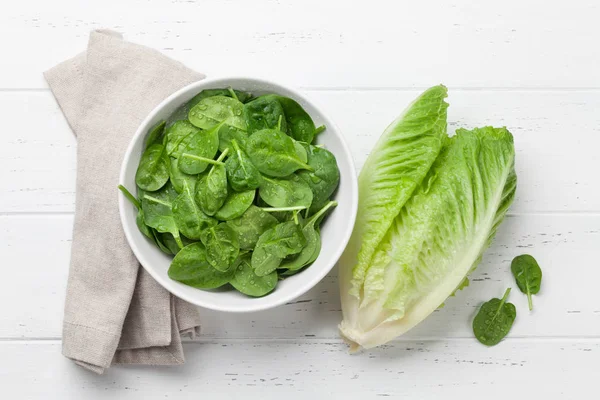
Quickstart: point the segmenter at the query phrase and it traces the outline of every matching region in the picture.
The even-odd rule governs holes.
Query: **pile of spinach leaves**
[[[156,125],[147,135],[144,151],[136,173],[137,198],[122,186],[118,187],[137,209],[137,226],[142,233],[164,252],[174,256],[168,272],[172,279],[200,289],[213,289],[228,284],[242,293],[254,297],[266,295],[274,289],[280,279],[298,273],[315,261],[321,249],[320,226],[324,218],[338,203],[330,200],[339,183],[340,175],[335,156],[324,148],[313,144],[315,137],[324,127],[316,127],[308,113],[294,100],[274,94],[256,96],[229,88],[204,90],[176,110],[170,117]]]

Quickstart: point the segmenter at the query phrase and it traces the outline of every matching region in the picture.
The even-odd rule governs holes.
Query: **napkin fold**
[[[175,365],[185,363],[180,334],[196,335],[199,331],[198,309],[165,291],[139,264],[126,241],[119,217],[117,188],[120,168],[126,148],[139,125],[152,109],[170,94],[190,83],[203,79],[202,75],[152,49],[127,42],[116,32],[99,30],[91,32],[87,51],[50,69],[43,75],[77,138],[77,169],[76,202],[71,259],[63,323],[63,354],[85,368],[100,373],[113,364]]]

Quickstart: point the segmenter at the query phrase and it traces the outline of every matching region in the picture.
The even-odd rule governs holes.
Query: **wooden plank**
[[[0,150],[0,194],[0,212],[29,211],[74,211],[76,164],[76,141],[61,111],[50,92],[16,92],[12,93],[0,92],[0,105],[13,117],[6,119],[10,135],[6,135]]]
[[[481,302],[500,296],[508,285],[515,288],[510,299],[518,308],[518,317],[510,337],[600,337],[600,306],[597,300],[597,283],[600,279],[600,270],[594,267],[595,260],[600,259],[600,216],[570,215],[520,215],[507,218],[496,239],[473,276],[469,287],[448,300],[445,306],[404,337],[414,340],[456,337],[472,337],[470,322]],[[69,215],[0,216],[0,252],[4,257],[4,275],[0,283],[0,292],[5,300],[0,305],[3,322],[0,326],[0,338],[59,338],[61,333],[62,311],[69,259],[72,219]],[[341,317],[337,277],[335,271],[301,298],[289,304],[268,311],[248,314],[230,314],[201,310],[204,338],[338,338],[337,327]],[[519,293],[509,270],[510,260],[521,253],[532,253],[538,260],[544,272],[543,288],[539,295],[534,297],[534,311],[529,313],[525,296]]]
[[[600,211],[600,195],[596,183],[600,157],[596,149],[600,144],[600,91],[546,91],[467,91],[450,89],[449,129],[487,125],[506,125],[515,135],[519,186],[512,212],[529,212]],[[50,92],[0,92],[0,107],[13,117],[5,120],[6,128],[10,133],[0,150],[0,193],[0,212],[69,212],[74,210],[76,142]],[[377,91],[319,91],[306,92],[331,115],[346,136],[358,168],[362,166],[368,153],[383,130],[419,92],[391,90]]]
[[[468,0],[456,0],[441,2],[403,2],[372,0],[366,5],[349,7],[346,1],[307,0],[300,2],[262,0],[212,1],[131,0],[125,8],[120,0],[111,0],[90,4],[75,0],[62,0],[59,7],[45,0],[12,3],[10,11],[0,14],[0,46],[3,50],[3,73],[0,77],[0,88],[39,88],[45,86],[40,72],[84,50],[90,29],[111,28],[124,32],[130,40],[153,47],[209,75],[230,74],[267,77],[307,87],[426,87],[440,81],[456,87],[600,87],[600,50],[596,44],[600,29],[596,22],[599,11],[596,0],[574,0],[567,3],[560,2],[508,0],[483,6]]]
[[[474,340],[398,342],[360,355],[348,355],[345,344],[338,341],[311,340],[295,342],[266,340],[262,341],[223,341],[184,344],[188,365],[173,367],[114,367],[101,377],[88,372],[60,356],[60,342],[0,342],[0,350],[5,366],[0,373],[3,391],[22,398],[64,399],[69,398],[103,399],[117,395],[119,399],[156,399],[197,397],[215,399],[238,398],[242,392],[245,399],[276,399],[337,398],[372,399],[381,397],[431,399],[449,398],[474,399],[540,398],[561,399],[592,398],[597,388],[596,382],[600,347],[599,341],[532,340],[508,340],[493,348],[485,348]]]

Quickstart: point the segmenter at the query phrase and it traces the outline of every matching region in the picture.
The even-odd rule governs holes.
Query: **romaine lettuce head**
[[[340,325],[340,331],[355,349],[361,347],[370,348],[384,343],[406,332],[420,322],[443,303],[446,298],[465,285],[466,276],[476,267],[489,244],[514,197],[516,186],[513,138],[506,128],[486,127],[470,131],[459,129],[454,137],[442,140],[442,149],[430,168],[426,167],[431,162],[428,157],[418,160],[407,171],[410,175],[418,168],[427,168],[427,173],[387,224],[378,220],[378,215],[359,204],[364,213],[362,223],[376,221],[379,231],[375,240],[372,231],[363,227],[354,231],[352,239],[340,263],[340,277],[342,304],[344,319]],[[386,178],[370,169],[361,172],[361,182],[367,182],[371,176],[368,198],[377,197],[377,188],[393,186],[393,182],[384,185],[377,181]],[[405,152],[404,147],[413,148],[406,141],[388,140],[377,145],[386,150],[390,161]],[[376,241],[370,258],[366,265],[362,265],[360,255],[365,245],[373,247],[372,241]],[[379,191],[381,204],[391,202],[388,191]],[[402,182],[403,172],[393,179]],[[380,215],[382,220],[390,219],[390,214]],[[414,126],[421,133],[421,126]],[[387,165],[383,159],[380,164]]]

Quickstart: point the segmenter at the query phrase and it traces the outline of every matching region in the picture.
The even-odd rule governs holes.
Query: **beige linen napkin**
[[[63,328],[63,355],[90,370],[101,373],[113,363],[160,365],[184,364],[180,333],[196,334],[199,330],[198,312],[195,307],[171,295],[150,277],[135,258],[125,238],[119,217],[117,184],[124,153],[132,136],[142,121],[159,102],[180,88],[204,77],[154,50],[124,41],[119,34],[108,31],[93,31],[90,36],[87,51],[47,71],[44,76],[78,140],[77,153],[76,205],[70,270],[67,290]]]

